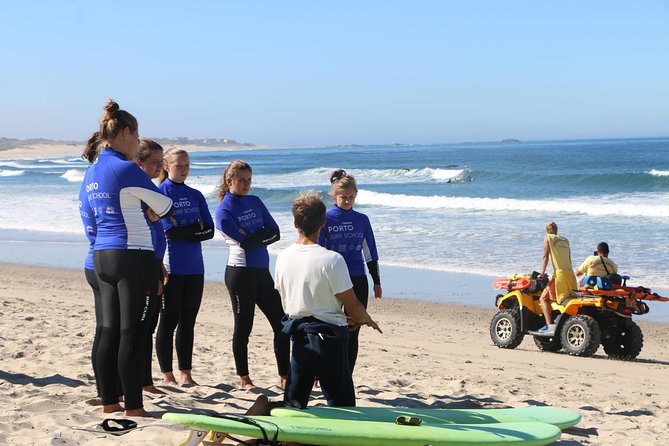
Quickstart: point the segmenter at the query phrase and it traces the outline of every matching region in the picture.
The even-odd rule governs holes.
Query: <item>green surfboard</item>
[[[382,422],[293,417],[221,415],[216,417],[184,413],[165,413],[162,419],[187,426],[194,430],[218,432],[247,436],[251,438],[295,442],[321,446],[426,446],[512,445],[535,446],[551,444],[560,437],[561,431],[558,427],[545,423],[533,422],[483,424],[435,424],[423,423],[418,426]]]
[[[562,408],[547,406],[537,406],[518,408],[496,409],[438,409],[387,407],[326,407],[312,407],[301,409],[285,407],[272,409],[271,415],[277,417],[295,417],[318,418],[386,422],[394,422],[399,416],[420,418],[423,422],[431,424],[478,424],[520,422],[541,422],[554,425],[562,429],[573,427],[582,419],[579,412]]]

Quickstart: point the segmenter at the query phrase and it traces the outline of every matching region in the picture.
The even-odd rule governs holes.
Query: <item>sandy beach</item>
[[[600,350],[593,358],[575,358],[565,354],[541,353],[529,337],[516,350],[501,350],[492,345],[487,330],[494,309],[386,299],[370,303],[370,312],[384,329],[384,335],[366,329],[361,336],[361,353],[354,377],[360,406],[392,406],[466,408],[522,407],[529,405],[551,405],[579,410],[584,417],[579,425],[564,432],[557,444],[627,445],[666,444],[662,437],[669,432],[669,345],[667,325],[638,321],[646,336],[643,350],[636,362],[609,361]],[[176,445],[186,437],[184,428],[159,420],[165,411],[199,409],[240,413],[247,409],[261,392],[271,399],[281,399],[271,348],[269,325],[258,313],[249,351],[252,376],[258,388],[251,391],[237,389],[230,344],[232,321],[225,285],[208,281],[196,328],[193,377],[201,384],[188,389],[158,385],[166,395],[145,395],[145,407],[155,418],[137,420],[140,427],[118,437],[90,431],[106,417],[89,401],[96,395],[89,357],[94,329],[93,297],[81,271],[0,263],[1,328],[0,355],[0,444],[43,445]],[[314,391],[312,405],[323,403],[321,393]],[[153,377],[160,376],[154,361]]]

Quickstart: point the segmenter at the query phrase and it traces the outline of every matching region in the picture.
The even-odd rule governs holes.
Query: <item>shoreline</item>
[[[387,298],[370,301],[370,312],[384,330],[384,335],[363,328],[358,364],[354,376],[359,406],[398,406],[440,408],[486,408],[549,405],[577,410],[584,416],[579,425],[564,432],[557,445],[591,444],[604,445],[662,444],[669,424],[669,342],[666,325],[639,321],[647,340],[637,361],[615,361],[607,359],[601,350],[590,358],[571,357],[565,354],[540,352],[529,338],[513,351],[494,347],[487,332],[494,309]],[[271,331],[262,314],[258,312],[249,347],[252,378],[259,387],[251,391],[238,390],[231,349],[232,320],[230,301],[224,284],[207,281],[196,328],[193,375],[200,385],[189,388],[175,388],[156,383],[166,395],[145,395],[145,408],[156,418],[136,420],[141,427],[119,437],[88,431],[107,417],[87,402],[95,393],[89,354],[95,327],[91,292],[81,271],[0,263],[1,284],[0,355],[5,359],[0,376],[0,409],[6,415],[0,419],[0,443],[46,445],[66,441],[68,445],[108,444],[113,445],[175,445],[187,437],[184,428],[157,419],[166,411],[210,410],[242,414],[261,392],[273,400],[282,398],[272,352]],[[325,402],[320,391],[315,389],[310,406]],[[154,355],[153,377],[160,376]]]
[[[444,271],[381,264],[381,279],[384,295],[411,302],[447,303],[495,310],[494,301],[496,295],[503,292],[492,287],[492,281],[500,277],[475,273]],[[40,241],[14,240],[0,240],[0,263],[17,264],[41,267],[61,267],[73,270],[78,270],[83,267],[83,261],[88,245],[87,240],[67,241],[51,240],[47,237]],[[202,247],[205,264],[205,280],[223,283],[228,252],[226,246],[206,245]],[[647,302],[651,310],[647,315],[637,316],[635,320],[669,324],[669,302]],[[274,263],[277,253],[270,251],[270,271],[274,271]],[[653,289],[661,295],[668,295],[665,290]]]

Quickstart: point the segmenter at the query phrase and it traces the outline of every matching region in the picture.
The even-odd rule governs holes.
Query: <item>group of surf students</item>
[[[609,280],[616,280],[618,268],[616,264],[608,258],[610,248],[606,242],[600,242],[597,246],[597,250],[590,256],[574,271],[572,267],[569,240],[562,236],[558,235],[558,227],[556,223],[551,221],[546,224],[542,262],[542,267],[540,277],[545,277],[549,259],[552,263],[553,273],[540,297],[540,303],[546,324],[537,331],[543,334],[548,335],[554,334],[556,327],[553,320],[551,302],[555,301],[559,304],[572,297],[572,292],[578,289],[576,276],[586,275],[581,282],[586,286],[610,286]]]
[[[201,243],[220,231],[230,249],[224,278],[230,296],[234,321],[232,347],[240,388],[254,388],[248,365],[248,346],[256,304],[271,324],[278,372],[285,402],[305,407],[315,382],[319,382],[328,405],[355,406],[352,375],[357,356],[359,327],[366,325],[381,331],[366,311],[369,288],[365,267],[372,277],[375,298],[382,297],[376,245],[368,217],[352,209],[358,192],[355,179],[340,168],[329,177],[334,205],[329,211],[316,192],[301,193],[291,206],[298,240],[279,254],[273,279],[269,269],[268,245],[280,240],[280,229],[259,197],[249,194],[252,181],[252,166],[240,160],[231,162],[223,173],[218,191],[219,204],[213,218],[202,193],[185,184],[190,168],[188,152],[175,147],[165,151],[156,141],[139,138],[138,120],[111,99],[104,106],[99,129],[89,139],[82,157],[90,163],[79,193],[80,215],[90,244],[85,263],[85,276],[94,293],[96,327],[91,356],[98,396],[104,413],[123,411],[126,416],[151,416],[144,410],[142,392],[164,393],[154,386],[151,369],[154,330],[156,334],[155,351],[165,385],[197,385],[192,376],[195,324],[204,291],[204,264]],[[179,373],[176,377],[172,366],[175,349]]]

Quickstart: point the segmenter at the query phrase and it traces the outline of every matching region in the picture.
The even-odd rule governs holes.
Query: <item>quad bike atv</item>
[[[490,326],[490,333],[493,343],[501,348],[513,349],[520,345],[526,334],[532,335],[539,350],[555,352],[563,349],[572,356],[591,356],[596,352],[601,344],[608,357],[625,360],[634,359],[640,354],[643,344],[643,335],[641,329],[632,319],[632,315],[642,315],[649,312],[649,307],[643,300],[669,301],[669,298],[659,296],[646,287],[626,287],[627,276],[623,276],[624,282],[620,285],[615,285],[609,290],[600,289],[596,286],[581,288],[559,304],[552,302],[553,315],[556,326],[554,334],[539,333],[538,329],[546,324],[539,301],[540,296],[549,279],[541,277],[536,271],[530,275],[522,276],[516,275],[494,281],[496,288],[505,289],[508,294],[497,294],[495,303],[499,311],[492,319]]]

